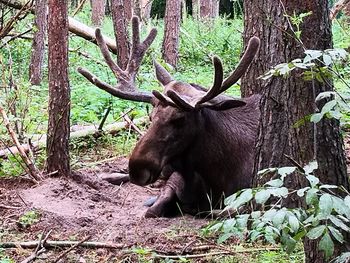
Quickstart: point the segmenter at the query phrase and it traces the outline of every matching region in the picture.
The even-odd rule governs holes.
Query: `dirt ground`
[[[115,249],[98,248],[88,249],[78,247],[56,262],[163,262],[215,262],[224,256],[224,262],[252,262],[252,254],[237,253],[228,261],[225,255],[226,248],[217,245],[215,237],[203,237],[198,230],[206,226],[210,220],[196,218],[186,215],[173,218],[144,218],[144,214],[147,208],[144,204],[146,200],[157,195],[159,190],[146,187],[141,187],[128,183],[120,185],[115,185],[96,179],[102,174],[106,175],[117,172],[125,172],[127,168],[127,158],[118,158],[92,167],[75,171],[77,180],[68,180],[64,178],[49,178],[39,184],[35,184],[23,178],[0,179],[0,242],[21,241],[37,241],[44,231],[51,231],[48,240],[71,240],[80,241],[88,237],[90,241],[98,241],[116,245]],[[35,249],[25,249],[17,247],[0,251],[0,263],[15,262],[32,262],[24,261],[32,254]],[[35,262],[54,262],[68,247],[59,247],[45,252],[37,258]],[[348,135],[345,141],[348,168],[350,161],[350,141]],[[176,259],[177,255],[189,255],[195,256],[188,261],[189,257]],[[230,245],[237,245],[239,240],[230,240]],[[269,247],[267,251],[272,251],[277,249]],[[15,261],[5,261],[10,258]],[[216,252],[220,257],[215,257]]]
[[[81,240],[87,236],[91,236],[90,241],[112,242],[122,246],[122,249],[112,251],[103,249],[97,249],[97,253],[89,260],[90,254],[84,258],[84,253],[72,254],[68,255],[63,262],[139,262],[146,250],[158,251],[164,254],[182,254],[190,246],[202,244],[204,240],[198,239],[198,230],[206,225],[209,221],[186,215],[174,218],[160,218],[152,219],[143,217],[147,208],[143,203],[150,198],[157,195],[157,189],[146,188],[127,183],[120,186],[112,185],[104,181],[96,181],[99,175],[123,171],[127,168],[127,160],[123,157],[96,167],[78,171],[78,177],[84,179],[79,181],[62,178],[49,178],[36,185],[25,179],[0,179],[0,242],[15,241],[38,240],[38,236],[45,230],[52,230],[49,240]],[[6,255],[15,259],[19,262],[30,255],[34,250],[15,249],[6,249]],[[50,262],[57,253],[52,255],[45,253],[41,262]],[[31,223],[28,211],[34,211],[38,218]],[[133,255],[129,255],[128,250],[138,248]]]

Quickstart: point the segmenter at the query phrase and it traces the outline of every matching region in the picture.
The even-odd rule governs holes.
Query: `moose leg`
[[[183,178],[179,172],[173,172],[170,176],[165,185],[161,190],[161,192],[154,204],[146,211],[145,217],[147,218],[160,217],[174,215],[177,210],[177,206],[176,201],[178,200],[177,193],[182,192],[184,188],[185,183]]]

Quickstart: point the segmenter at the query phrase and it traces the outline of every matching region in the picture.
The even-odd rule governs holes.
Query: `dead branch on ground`
[[[27,258],[20,263],[29,263],[33,261],[40,255],[46,252],[46,247],[45,249],[44,245],[50,235],[52,231],[53,230],[49,230],[46,234],[46,229],[45,229],[39,239],[39,241],[34,252]]]
[[[53,262],[56,263],[58,262],[64,257],[71,251],[77,247],[91,238],[91,236],[87,236],[87,237],[77,243],[66,250],[59,255]]]

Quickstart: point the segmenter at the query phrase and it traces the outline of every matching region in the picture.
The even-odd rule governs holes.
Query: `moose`
[[[132,45],[129,60],[125,69],[121,69],[113,60],[103,39],[100,30],[96,28],[96,39],[104,59],[118,80],[117,86],[112,86],[100,80],[86,69],[78,68],[79,72],[93,84],[115,96],[123,99],[153,104],[151,124],[147,131],[137,143],[129,159],[129,170],[130,182],[142,186],[151,184],[160,178],[164,179],[165,183],[159,196],[146,212],[145,217],[157,217],[173,215],[179,206],[182,211],[191,214],[208,211],[221,205],[224,197],[251,185],[254,156],[254,146],[257,132],[259,115],[259,94],[243,99],[234,98],[221,94],[232,86],[246,71],[253,59],[260,45],[260,40],[253,36],[249,42],[246,50],[235,70],[224,80],[222,61],[217,57],[213,56],[214,76],[213,87],[207,89],[199,85],[176,81],[159,63],[154,62],[156,76],[163,88],[163,92],[156,91],[148,92],[138,90],[135,84],[135,78],[145,53],[155,38],[157,31],[153,28],[144,41],[140,43],[139,22],[138,18],[132,17]]]

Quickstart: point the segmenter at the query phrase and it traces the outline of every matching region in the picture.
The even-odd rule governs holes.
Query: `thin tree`
[[[162,47],[162,55],[164,60],[171,65],[176,67],[178,60],[179,54],[178,56],[179,36],[180,32],[181,10],[181,0],[166,0],[165,22],[164,37]]]
[[[102,24],[105,14],[105,4],[106,6],[105,0],[90,0],[91,8],[91,18],[92,24],[96,26],[100,26]]]
[[[328,1],[324,0],[305,1],[301,0],[293,1],[259,0],[255,1],[244,1],[244,21],[245,25],[244,38],[245,45],[249,38],[254,35],[260,37],[261,41],[260,51],[250,69],[242,81],[242,96],[248,96],[254,93],[262,93],[260,124],[258,134],[254,172],[271,167],[294,166],[294,162],[304,165],[315,159],[318,163],[316,174],[322,183],[327,184],[342,185],[349,190],[343,146],[340,134],[339,121],[332,119],[324,119],[316,124],[309,122],[306,117],[323,107],[324,100],[316,104],[314,99],[321,92],[334,90],[332,84],[321,83],[316,81],[306,81],[302,78],[300,70],[293,72],[288,78],[274,77],[266,81],[257,78],[277,64],[304,57],[304,48],[320,50],[331,48],[332,44],[331,27],[329,18]],[[325,262],[322,253],[318,252],[317,243],[306,239],[304,243],[306,258],[306,262]],[[313,11],[300,26],[301,34],[300,40],[297,38],[288,15],[298,14]],[[288,187],[296,189],[304,186],[304,181],[297,176],[287,182]],[[302,206],[303,204],[290,199],[287,206]],[[256,175],[253,184],[259,185],[269,179],[260,180]],[[342,249],[338,246],[338,252]]]
[[[45,44],[47,24],[47,0],[37,0],[35,3],[35,25],[36,31],[35,31],[32,45],[32,49],[31,60],[29,68],[29,77],[31,84],[36,85],[40,85],[42,78],[42,72],[45,50]]]
[[[70,90],[68,76],[68,0],[49,0],[48,5],[49,9],[48,14],[48,51],[49,63],[48,67],[49,83],[49,115],[47,139],[47,172],[57,174],[60,176],[66,176],[70,175],[69,148],[69,138],[70,126],[69,122],[70,108]]]

